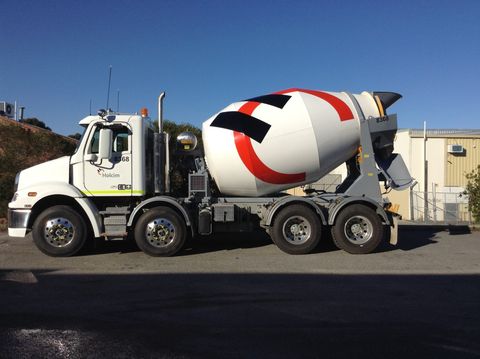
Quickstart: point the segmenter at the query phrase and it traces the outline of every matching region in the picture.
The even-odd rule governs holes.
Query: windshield
[[[88,126],[89,125],[81,125],[83,128],[83,132],[79,140],[78,141],[77,145],[73,154],[76,154],[80,146],[80,145],[82,142],[86,132],[86,130]]]

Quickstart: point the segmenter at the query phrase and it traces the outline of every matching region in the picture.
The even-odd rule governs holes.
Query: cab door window
[[[113,134],[113,142],[112,147],[113,145],[112,151],[115,152],[125,152],[129,150],[129,145],[128,141],[129,137],[129,131],[127,127],[123,126],[122,127],[116,128],[114,129]]]
[[[125,126],[116,126],[112,127],[113,133],[112,152],[116,153],[129,151],[129,138],[130,130]],[[97,126],[90,142],[90,147],[89,145],[88,153],[94,154],[98,154],[99,148],[99,136],[101,127]]]

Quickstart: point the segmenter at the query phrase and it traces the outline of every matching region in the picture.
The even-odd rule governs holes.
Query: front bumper
[[[18,209],[8,209],[8,233],[10,237],[24,237],[27,232],[28,221],[32,210]]]

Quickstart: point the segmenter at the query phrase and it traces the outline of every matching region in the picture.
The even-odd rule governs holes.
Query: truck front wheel
[[[86,240],[87,234],[87,227],[82,216],[69,206],[59,205],[47,209],[40,213],[34,222],[32,229],[32,234],[33,240],[38,249],[49,256],[58,257],[65,257],[74,255],[82,248]]]
[[[340,249],[352,254],[365,254],[370,253],[376,249],[383,239],[384,235],[384,229],[381,220],[375,211],[369,207],[358,204],[353,204],[342,210],[338,215],[332,228],[332,235],[335,245]]]
[[[283,251],[290,254],[305,254],[309,253],[317,247],[321,236],[321,223],[318,215],[311,209],[303,205],[298,205],[294,204],[286,207],[279,212],[274,221],[271,236],[275,244]]]
[[[135,240],[139,248],[145,253],[152,256],[172,256],[182,249],[185,243],[187,235],[187,229],[184,221],[175,211],[167,207],[158,207],[146,211],[139,219],[135,227]]]

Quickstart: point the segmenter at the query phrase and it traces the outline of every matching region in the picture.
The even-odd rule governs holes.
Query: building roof
[[[427,137],[434,138],[480,138],[480,129],[427,129],[426,134]],[[399,129],[398,132],[408,132],[410,137],[424,137],[424,129]]]

